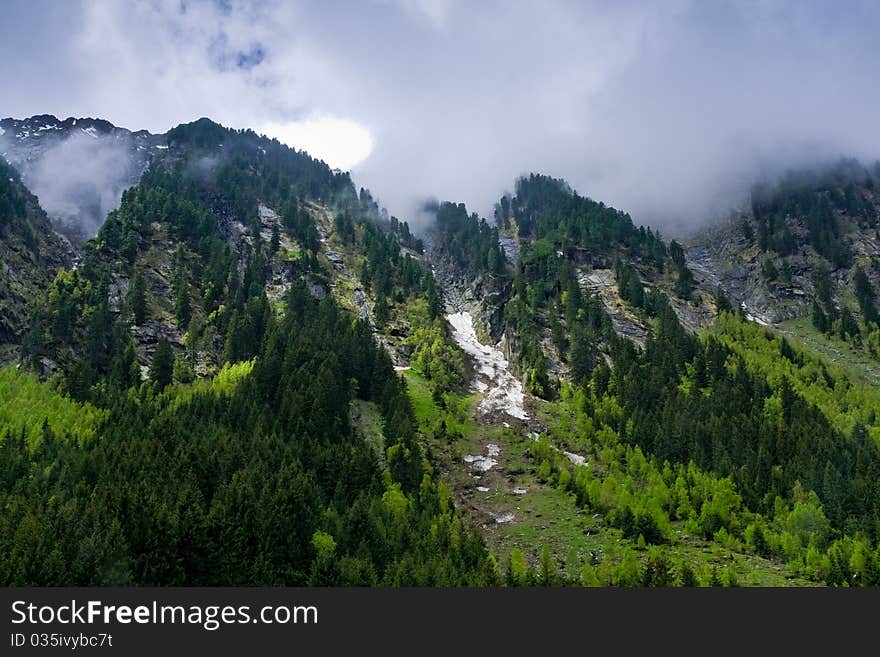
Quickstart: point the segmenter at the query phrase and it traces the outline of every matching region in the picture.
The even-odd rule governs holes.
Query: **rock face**
[[[746,240],[740,225],[744,217],[739,215],[707,229],[696,238],[686,252],[687,262],[699,286],[708,289],[720,288],[735,307],[740,307],[755,319],[768,324],[805,314],[808,310],[806,297],[799,297],[789,290],[798,289],[812,291],[812,283],[802,275],[792,280],[791,288],[767,284],[761,274],[761,254],[758,248]]]
[[[467,311],[471,314],[477,335],[495,345],[501,340],[504,334],[504,307],[510,296],[509,279],[487,273],[473,277],[461,271],[448,256],[435,247],[429,235],[425,240],[426,249],[434,277],[444,292],[448,311],[453,312]]]
[[[835,300],[838,305],[851,285],[856,264],[861,265],[876,289],[880,289],[880,273],[873,265],[880,254],[880,243],[876,229],[859,227],[842,220],[841,224],[848,227],[844,237],[853,255],[851,266],[836,267],[820,256],[804,236],[806,230],[804,217],[789,217],[788,223],[798,242],[794,252],[783,257],[771,251],[761,251],[757,244],[745,237],[744,225],[754,225],[752,213],[740,213],[702,231],[692,242],[687,251],[687,262],[699,286],[708,291],[720,288],[735,307],[742,308],[746,316],[760,323],[770,325],[809,314],[814,294],[813,274],[819,264],[829,269]],[[768,259],[780,273],[770,280],[763,271]],[[853,312],[857,308],[850,303]]]
[[[582,270],[578,272],[578,280],[585,293],[598,296],[602,301],[606,311],[612,321],[613,327],[618,334],[627,338],[640,347],[644,347],[649,332],[649,328],[642,321],[620,298],[613,271],[609,269],[594,269],[587,271]]]
[[[24,119],[7,118],[0,120],[0,154],[19,171],[25,184],[37,197],[55,227],[77,245],[96,234],[108,212],[118,206],[122,191],[136,183],[153,159],[167,149],[164,137],[143,131],[133,132],[100,119],[82,118],[59,119],[51,115],[40,115]]]

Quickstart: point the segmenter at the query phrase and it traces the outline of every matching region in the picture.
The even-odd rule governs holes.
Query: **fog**
[[[134,148],[130,139],[117,139],[111,136],[94,137],[75,131],[70,137],[47,149],[42,157],[25,170],[24,180],[49,216],[67,231],[87,238],[95,235],[109,212],[118,207],[123,191],[137,180],[144,167],[133,157]]]
[[[320,2],[188,2],[158,0],[135,5],[88,1],[65,3],[66,20],[39,21],[40,2],[9,2],[0,35],[0,61],[14,62],[0,113],[22,116],[38,113],[104,117],[118,125],[161,133],[176,124],[207,115],[233,128],[315,123],[325,116],[365,128],[372,139],[372,152],[352,169],[356,185],[365,185],[390,212],[419,226],[417,210],[428,197],[467,202],[470,209],[488,216],[501,193],[511,190],[517,176],[534,171],[565,178],[579,192],[630,212],[636,221],[659,227],[667,236],[682,235],[741,203],[754,181],[775,179],[784,170],[850,155],[868,161],[880,155],[876,62],[880,60],[880,4],[873,2],[701,2],[694,0],[613,3],[552,0],[517,3],[444,0],[374,0],[344,6]],[[31,57],[34,42],[46,51]],[[322,156],[318,139],[312,155]]]

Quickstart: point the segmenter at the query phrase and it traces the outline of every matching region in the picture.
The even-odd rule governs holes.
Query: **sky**
[[[659,227],[666,235],[681,235],[742,203],[751,184],[790,169],[848,155],[872,162],[880,155],[880,86],[876,81],[880,50],[880,2],[669,0],[654,2],[407,0],[314,1],[178,0],[4,0],[0,24],[0,116],[99,116],[123,127],[161,132],[204,115],[235,129],[249,127],[307,151],[336,168],[351,169],[356,185],[367,187],[392,214],[413,220],[427,197],[467,202],[470,209],[489,216],[500,194],[513,189],[515,178],[533,171],[564,178],[581,193],[627,211],[637,222]]]

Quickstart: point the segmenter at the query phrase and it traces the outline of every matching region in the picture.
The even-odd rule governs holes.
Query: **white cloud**
[[[299,150],[304,150],[314,157],[324,160],[331,168],[349,170],[368,158],[373,148],[373,138],[366,128],[351,120],[327,116],[317,116],[303,121],[283,123],[267,123],[258,130],[263,133]]]
[[[30,1],[6,8],[1,28],[14,33],[41,29],[39,58],[22,51],[22,40],[0,38],[0,60],[16,63],[15,83],[4,89],[4,103],[20,112],[101,116],[126,127],[164,131],[178,123],[207,116],[235,128],[273,129],[276,135],[340,166],[356,166],[356,183],[368,186],[397,216],[406,216],[428,195],[461,200],[483,214],[518,175],[534,170],[566,178],[580,191],[632,212],[636,220],[686,228],[736,201],[756,175],[840,153],[869,158],[880,155],[880,125],[872,114],[880,99],[873,63],[880,57],[880,4],[855,0],[842,10],[834,2],[710,3],[688,0],[654,3],[547,0],[520,3],[441,0],[381,0],[344,6],[312,0],[298,2],[231,0],[227,3],[161,0],[131,4],[88,0],[65,34],[36,20]],[[251,64],[236,67],[240,55]]]

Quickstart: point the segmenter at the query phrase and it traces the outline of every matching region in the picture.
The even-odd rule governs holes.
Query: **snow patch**
[[[463,457],[464,462],[470,464],[473,469],[480,472],[486,472],[496,465],[497,461],[496,457],[500,455],[500,449],[497,444],[491,443],[486,446],[486,455],[477,455],[469,454]]]
[[[98,138],[98,135],[96,129],[92,126],[91,126],[87,128],[81,128],[81,131],[86,134],[96,139]]]
[[[495,522],[499,524],[511,522],[515,517],[513,513],[509,512],[501,514],[495,516]]]
[[[575,465],[589,465],[585,457],[581,455],[572,452],[564,451],[564,455]]]
[[[747,307],[745,303],[741,301],[741,307],[745,312],[745,316],[748,321],[754,322],[762,326],[769,326],[769,322],[767,322],[764,318],[757,316],[753,315],[749,312]]]
[[[489,492],[490,489],[488,487],[482,486],[477,486],[476,489],[477,491],[485,493],[485,492]]]
[[[472,316],[467,312],[457,312],[446,316],[453,329],[453,338],[465,352],[475,360],[478,377],[483,377],[474,382],[474,387],[478,392],[488,392],[478,406],[478,410],[484,413],[502,412],[521,420],[528,420],[524,407],[524,395],[521,382],[510,372],[508,362],[501,351],[495,347],[483,345],[476,336]],[[487,386],[484,391],[480,384]]]
[[[483,473],[488,471],[497,464],[497,460],[486,456],[469,454],[463,457],[464,462],[470,464],[473,469]]]
[[[155,148],[163,150],[167,150],[169,147],[166,145],[156,145]]]
[[[512,492],[516,495],[523,495],[527,493],[527,489],[523,488],[514,488]]]

